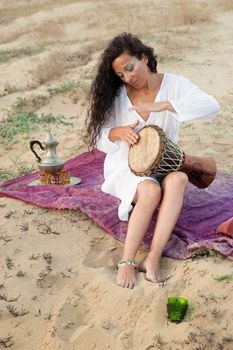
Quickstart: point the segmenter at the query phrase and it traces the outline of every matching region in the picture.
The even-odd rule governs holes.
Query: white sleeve
[[[175,110],[177,112],[172,112],[172,114],[179,122],[186,121],[195,119],[208,118],[215,117],[221,108],[215,98],[202,91],[199,87],[195,85],[188,79],[182,78],[176,85],[175,90],[176,90],[174,95],[178,97],[169,101]]]
[[[110,141],[108,137],[109,133],[112,128],[116,127],[115,116],[114,107],[112,110],[111,116],[112,115],[110,120],[107,122],[101,130],[100,134],[97,139],[96,144],[97,149],[105,153],[110,153],[114,152],[119,149],[119,141],[113,141],[115,142]]]

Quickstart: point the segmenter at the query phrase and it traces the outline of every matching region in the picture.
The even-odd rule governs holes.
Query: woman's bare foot
[[[134,288],[136,282],[136,278],[135,267],[131,265],[123,265],[118,268],[117,277],[117,284],[122,287],[125,288]]]
[[[146,279],[154,283],[161,283],[165,282],[168,278],[163,277],[161,273],[160,266],[160,262],[156,261],[156,259],[148,254],[144,261],[138,265],[138,270],[146,273]]]

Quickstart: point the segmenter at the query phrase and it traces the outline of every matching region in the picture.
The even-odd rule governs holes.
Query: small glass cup
[[[167,315],[169,320],[173,322],[179,323],[179,322],[183,321],[184,318],[188,308],[188,300],[184,298],[176,297],[169,297],[167,301]]]

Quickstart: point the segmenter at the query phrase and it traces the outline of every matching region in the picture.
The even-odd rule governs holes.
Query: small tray
[[[60,186],[72,186],[80,183],[81,182],[81,178],[76,177],[72,177],[70,178],[70,182],[69,184],[61,185],[57,185]],[[26,184],[29,186],[39,186],[37,185],[45,186],[41,184],[40,179],[36,179],[36,180],[31,181],[28,183]],[[53,185],[52,183],[51,185]]]

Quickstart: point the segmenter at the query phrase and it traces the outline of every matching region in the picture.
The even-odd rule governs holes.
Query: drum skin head
[[[150,127],[145,127],[138,133],[139,137],[139,141],[135,144],[130,147],[129,154],[129,166],[132,171],[136,174],[141,175],[139,174],[147,173],[158,160],[160,155],[160,136],[156,128]]]

